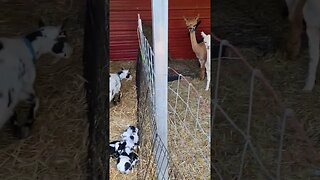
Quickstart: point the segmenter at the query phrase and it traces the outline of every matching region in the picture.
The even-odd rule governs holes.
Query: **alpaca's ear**
[[[188,19],[184,16],[183,17],[183,18],[187,23]]]
[[[200,16],[199,13],[196,18],[197,22]]]
[[[202,20],[198,21],[195,28],[196,28],[200,25],[201,21]]]

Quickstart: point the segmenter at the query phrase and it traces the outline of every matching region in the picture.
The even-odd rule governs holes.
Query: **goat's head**
[[[197,27],[201,22],[199,19],[200,15],[199,14],[194,18],[190,18],[190,19],[185,17],[184,15],[183,17],[184,19],[187,27],[190,32],[195,31],[195,30]]]
[[[121,80],[126,79],[127,80],[131,80],[132,78],[132,76],[130,72],[130,69],[127,69],[121,68],[121,71],[117,72],[117,73]]]
[[[207,35],[203,32],[201,32],[201,36],[203,37],[203,42],[205,43],[206,49],[210,49],[211,39],[211,38],[210,34]]]
[[[66,19],[62,22],[62,24],[58,26],[45,26],[45,25],[41,19],[39,22],[39,28],[35,31],[25,36],[26,40],[31,43],[34,52],[37,57],[41,56],[43,54],[49,53],[59,58],[69,58],[71,55],[73,51],[72,47],[67,42],[67,37],[64,29],[65,25]]]

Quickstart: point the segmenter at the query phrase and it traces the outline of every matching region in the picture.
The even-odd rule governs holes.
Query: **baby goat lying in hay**
[[[131,80],[132,78],[131,74],[130,74],[129,70],[126,70],[122,68],[121,71],[120,71],[116,73],[111,73],[109,76],[109,104],[112,100],[115,105],[119,103],[121,100],[121,81],[124,79]]]
[[[109,150],[110,156],[117,159],[117,169],[122,173],[128,174],[132,169],[138,162],[139,160],[137,154],[132,150],[135,150],[139,145],[138,128],[137,128],[133,126],[128,126],[128,128],[121,134],[122,140],[120,141],[114,141],[109,143]]]
[[[303,25],[303,18],[306,23],[306,32],[308,37],[309,53],[310,58],[308,74],[303,91],[310,91],[314,88],[319,59],[319,54],[320,32],[320,0],[286,0],[286,4],[288,8],[290,24],[291,24],[291,31],[290,38],[287,44],[287,51],[289,59],[293,58],[298,54],[300,47],[301,41],[300,36],[302,31]]]
[[[31,33],[30,33],[23,37],[16,37],[12,38],[2,37],[0,39],[0,129],[10,118],[13,123],[14,127],[19,138],[24,138],[30,135],[30,131],[34,120],[35,114],[39,105],[39,101],[37,97],[33,86],[36,76],[36,67],[35,65],[36,61],[41,55],[49,53],[59,58],[69,58],[72,53],[72,48],[66,41],[66,36],[64,32],[64,22],[59,26],[44,26],[44,22],[40,21],[38,29]],[[20,103],[26,103],[28,114],[27,118],[23,119],[18,119],[15,111],[16,107]]]
[[[201,32],[201,34],[203,38],[207,51],[207,60],[205,64],[206,71],[207,77],[206,89],[204,90],[208,91],[209,89],[211,77],[211,49],[210,51],[211,47],[211,38],[210,34],[207,35],[203,32]]]

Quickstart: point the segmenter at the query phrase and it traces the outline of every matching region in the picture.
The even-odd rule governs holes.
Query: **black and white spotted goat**
[[[64,32],[64,28],[65,20],[60,26],[45,26],[42,20],[40,20],[38,29],[22,37],[14,37],[10,38],[6,37],[0,37],[0,129],[10,118],[12,121],[18,137],[23,138],[29,136],[34,119],[35,114],[39,105],[39,101],[37,97],[33,86],[36,76],[36,69],[35,62],[41,55],[49,53],[59,58],[69,58],[73,51],[70,45],[66,41],[66,36]],[[27,104],[28,114],[26,118],[22,120],[17,118],[15,110],[17,105],[22,102]]]
[[[116,73],[111,73],[109,76],[109,103],[112,102],[116,105],[121,99],[121,81],[124,79],[131,80],[132,78],[131,74],[130,74],[129,70],[125,69],[122,68],[121,71],[120,71]]]
[[[122,153],[117,160],[117,169],[122,173],[127,174],[132,171],[133,167],[139,162],[138,155],[134,152],[131,151],[131,152],[126,151]]]
[[[122,173],[128,174],[132,169],[139,161],[137,154],[132,150],[136,150],[139,145],[139,143],[138,128],[137,128],[133,126],[128,126],[128,128],[121,134],[122,140],[120,141],[114,141],[110,143],[109,144],[109,148],[110,156],[117,159],[117,169]]]

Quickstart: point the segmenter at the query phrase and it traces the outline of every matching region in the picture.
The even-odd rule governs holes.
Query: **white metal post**
[[[158,133],[164,144],[165,148],[167,148],[167,138],[168,132],[167,121],[168,115],[167,98],[168,87],[167,89],[168,81],[168,0],[152,0],[152,26],[153,38],[154,60],[155,82],[155,89],[156,97],[155,95],[156,115],[156,121]],[[158,175],[159,173],[158,179],[168,179],[168,173],[166,170],[168,161],[167,154],[159,149],[157,152],[156,157],[160,162],[159,162],[158,166],[162,166],[157,169]]]

